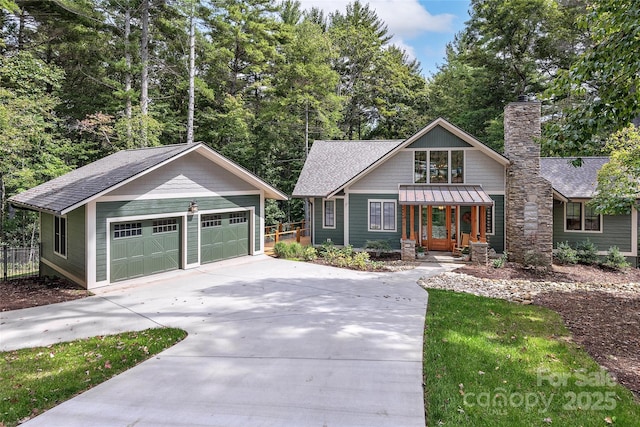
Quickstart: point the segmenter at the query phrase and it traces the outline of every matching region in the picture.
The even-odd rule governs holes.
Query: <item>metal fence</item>
[[[6,280],[25,277],[37,276],[39,272],[39,246],[17,248],[4,246],[0,252],[0,259],[2,279]]]

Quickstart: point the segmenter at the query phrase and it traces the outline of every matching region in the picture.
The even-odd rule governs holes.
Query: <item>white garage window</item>
[[[177,231],[177,219],[168,219],[164,220],[153,220],[153,234],[172,232]]]
[[[113,238],[116,239],[139,236],[142,235],[142,222],[135,222],[133,223],[127,223],[115,224],[114,229]]]
[[[222,225],[222,215],[203,215],[202,217],[201,224],[202,228],[218,227]]]
[[[234,213],[230,214],[230,224],[234,224],[245,223],[247,222],[247,217],[245,212],[240,212],[242,213]]]

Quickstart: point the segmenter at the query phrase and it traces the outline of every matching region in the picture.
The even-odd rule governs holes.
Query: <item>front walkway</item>
[[[240,426],[382,426],[425,427],[422,385],[422,338],[428,294],[415,283],[419,277],[429,277],[454,267],[424,264],[417,269],[394,273],[366,273],[264,257],[248,258],[140,281],[103,289],[100,295],[82,300],[0,314],[0,349],[5,350],[26,346],[42,345],[74,338],[163,325],[184,328],[190,335],[182,342],[138,366],[29,421],[26,426]]]

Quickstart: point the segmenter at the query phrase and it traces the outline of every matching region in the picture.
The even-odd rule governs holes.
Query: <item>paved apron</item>
[[[419,277],[434,275],[448,269],[437,264],[399,273],[367,273],[281,260],[260,256],[221,262],[193,270],[174,272],[102,288],[95,297],[48,306],[0,313],[0,350],[42,345],[83,337],[163,326],[181,327],[190,334],[185,340],[136,367],[40,415],[24,425],[33,426],[140,426],[293,426],[425,427],[422,381],[422,335],[428,294],[415,283]]]

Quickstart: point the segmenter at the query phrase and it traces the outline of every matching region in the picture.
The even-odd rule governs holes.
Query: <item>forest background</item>
[[[201,141],[290,195],[313,139],[405,139],[437,117],[443,117],[500,153],[503,148],[503,107],[523,95],[534,96],[543,103],[542,154],[557,156],[611,155],[620,162],[606,173],[609,186],[626,176],[625,188],[607,188],[599,202],[602,210],[628,210],[637,203],[640,172],[640,136],[627,127],[638,115],[640,103],[640,5],[633,0],[472,0],[466,25],[448,45],[443,64],[432,76],[424,76],[418,63],[391,42],[386,25],[366,3],[356,1],[328,15],[318,9],[303,10],[296,0],[11,0],[0,0],[0,194],[3,244],[24,245],[37,238],[35,213],[14,210],[6,203],[8,197],[122,149]],[[267,223],[302,220],[304,209],[300,200],[267,204]]]

